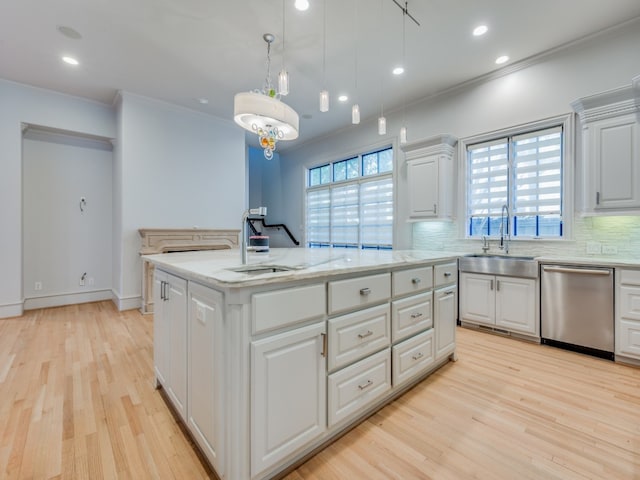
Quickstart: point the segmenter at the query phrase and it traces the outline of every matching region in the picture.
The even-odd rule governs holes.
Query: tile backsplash
[[[510,243],[510,253],[523,255],[544,256],[564,255],[569,256],[592,256],[617,258],[640,259],[640,216],[628,216],[602,217],[575,217],[572,238],[568,240],[532,240],[528,241],[514,240]],[[448,250],[472,253],[481,253],[482,239],[472,240],[460,238],[457,221],[430,221],[414,223],[413,228],[413,248],[429,250]],[[490,242],[490,252],[500,252],[497,239]]]

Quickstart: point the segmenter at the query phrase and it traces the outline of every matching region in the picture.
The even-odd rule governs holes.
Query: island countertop
[[[430,263],[454,261],[462,254],[455,252],[412,250],[374,250],[307,248],[276,248],[264,253],[250,252],[246,266],[241,264],[240,253],[237,249],[182,252],[148,255],[141,257],[155,265],[190,279],[216,286],[227,287],[244,287],[317,278],[329,275],[354,273],[399,267],[407,267]],[[261,273],[259,269],[272,267],[285,269],[281,271]],[[254,269],[259,272],[245,273],[238,269]]]

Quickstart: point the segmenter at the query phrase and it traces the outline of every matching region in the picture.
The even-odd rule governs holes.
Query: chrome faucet
[[[510,231],[509,224],[510,226],[510,216],[508,207],[505,203],[502,207],[501,215],[500,232],[500,243],[499,248],[505,251],[508,255],[509,251]],[[506,228],[507,232],[506,239],[505,241],[504,228],[504,224],[505,210],[506,212],[506,219],[507,221]]]
[[[267,213],[267,207],[260,207],[253,209],[249,209],[245,211],[242,217],[241,242],[241,256],[243,265],[247,263],[247,245],[248,241],[247,236],[247,227],[248,217],[251,215],[256,215],[264,217]]]
[[[483,242],[482,249],[483,253],[487,253],[490,249],[490,246],[489,241],[486,235],[483,235],[482,240],[483,238]]]

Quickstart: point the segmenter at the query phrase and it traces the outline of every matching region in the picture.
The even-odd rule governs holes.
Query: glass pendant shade
[[[319,96],[319,108],[320,112],[327,112],[329,109],[329,92],[326,90],[321,90]]]
[[[400,143],[402,144],[406,144],[407,142],[407,131],[406,127],[402,126],[400,130]]]
[[[289,76],[287,71],[284,69],[279,72],[278,77],[278,93],[282,96],[288,95],[289,91]]]
[[[355,103],[352,107],[352,124],[359,124],[360,122],[360,112],[359,105]]]
[[[385,135],[386,133],[386,119],[384,116],[380,116],[378,119],[378,134],[381,135]]]

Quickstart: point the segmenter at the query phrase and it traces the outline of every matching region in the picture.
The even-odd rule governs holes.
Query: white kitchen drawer
[[[620,286],[620,310],[619,315],[624,318],[640,321],[640,287],[624,286]]]
[[[390,311],[388,303],[357,312],[330,319],[328,323],[328,369],[331,371],[356,361],[390,344]]]
[[[392,291],[394,297],[418,293],[429,290],[433,287],[433,266],[427,266],[407,270],[395,271],[392,274]]]
[[[391,288],[390,273],[385,273],[344,280],[332,281],[328,283],[329,314],[333,314],[346,311],[365,307],[383,302],[390,298]]]
[[[326,311],[326,292],[325,283],[307,286],[254,294],[252,298],[252,333],[255,334],[288,326],[325,315]]]
[[[618,269],[617,268],[616,272],[620,277],[620,283],[623,284],[636,285],[640,285],[640,270]]]
[[[392,302],[391,327],[391,333],[392,341],[395,343],[414,334],[431,327],[433,324],[433,313],[432,300],[433,296],[432,292],[428,292]]]
[[[638,359],[640,359],[640,322],[631,320],[621,319],[619,323],[618,342],[616,349],[616,354],[624,355]]]
[[[427,370],[434,362],[434,330],[430,329],[397,345],[392,348],[393,382],[394,387]]]
[[[391,389],[391,363],[390,352],[388,348],[359,362],[330,375],[328,379],[328,422],[330,427],[360,411],[368,405],[374,402]]]
[[[457,282],[457,261],[448,263],[434,266],[434,281],[435,287],[452,283]]]

